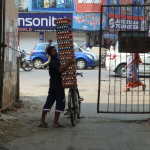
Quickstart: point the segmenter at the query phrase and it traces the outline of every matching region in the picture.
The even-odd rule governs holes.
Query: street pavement
[[[37,125],[31,125],[30,128],[34,127],[33,130],[37,130],[32,135],[20,137],[10,141],[2,145],[3,149],[10,150],[150,150],[150,144],[149,140],[150,136],[149,132],[150,130],[149,120],[147,120],[150,116],[149,114],[125,114],[103,113],[97,113],[97,104],[98,82],[98,69],[88,69],[86,70],[82,70],[83,74],[83,78],[78,77],[78,85],[80,92],[81,96],[83,96],[85,100],[82,104],[82,108],[81,115],[82,113],[82,118],[78,120],[76,126],[73,127],[70,122],[70,118],[61,114],[60,122],[64,124],[66,128],[53,128],[52,123],[54,112],[54,108],[48,115],[47,120],[49,124],[48,128],[37,128]],[[49,83],[48,82],[49,78],[47,70],[34,70],[30,72],[25,72],[20,69],[20,85],[21,99],[25,100],[30,97],[34,100],[35,104],[39,102],[44,104],[47,95],[48,87]],[[109,77],[107,70],[102,70],[102,75],[106,81]],[[37,114],[37,122],[39,122],[41,117],[41,109]],[[68,91],[66,90],[66,96]]]

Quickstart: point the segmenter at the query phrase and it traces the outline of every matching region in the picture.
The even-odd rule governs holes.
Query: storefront
[[[25,49],[29,54],[31,52],[37,43],[43,42],[47,42],[50,39],[52,39],[55,43],[57,40],[55,29],[55,21],[53,20],[60,18],[71,18],[72,20],[72,13],[19,13],[18,23],[19,29],[19,45],[21,49]],[[86,45],[86,33],[80,32],[74,32],[74,42],[78,43],[81,47],[82,46]]]

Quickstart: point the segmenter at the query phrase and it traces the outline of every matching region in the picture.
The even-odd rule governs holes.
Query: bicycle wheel
[[[76,118],[75,105],[74,97],[74,93],[73,89],[70,88],[69,90],[68,97],[68,106],[70,114],[71,122],[74,127],[76,124]]]

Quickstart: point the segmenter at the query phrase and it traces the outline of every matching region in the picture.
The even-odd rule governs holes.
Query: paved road
[[[90,111],[91,112],[87,115],[93,117],[105,116],[110,117],[114,116],[118,119],[122,119],[122,117],[123,115],[117,114],[118,115],[109,114],[107,115],[97,114],[97,106],[98,86],[98,68],[94,69],[80,70],[77,71],[79,72],[83,72],[83,78],[79,76],[78,77],[78,85],[80,92],[81,96],[83,96],[85,100],[84,100],[83,104],[83,108],[87,106]],[[31,96],[43,102],[44,104],[47,95],[49,84],[49,79],[48,70],[33,70],[30,72],[26,72],[22,70],[20,70],[20,87],[21,95],[30,96]],[[115,86],[116,85],[122,80],[122,85],[124,85],[120,88],[124,89],[125,87],[125,78],[121,78],[121,79],[117,76],[114,75],[114,73],[111,73],[111,78],[113,81],[116,80]],[[147,115],[128,115],[124,115],[125,116],[123,118],[129,120],[135,119],[139,119],[139,116],[140,116],[140,120],[142,118],[147,118]],[[104,99],[106,104],[108,97],[104,98],[106,95],[107,97],[108,90],[106,86],[109,83],[104,81],[104,82],[101,83],[105,85],[103,86],[101,86],[101,91],[104,91],[104,97],[101,99],[103,100]],[[109,71],[102,69],[102,77],[100,77],[104,80],[109,80],[110,76],[109,75]],[[86,114],[87,109],[83,109],[83,114]],[[111,89],[112,87],[114,91],[114,82],[111,83],[113,83]],[[67,88],[66,91],[66,95],[67,97],[68,90]]]

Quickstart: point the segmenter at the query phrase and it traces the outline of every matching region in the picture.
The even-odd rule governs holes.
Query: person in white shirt
[[[109,51],[107,51],[107,55],[114,54],[115,50],[115,45],[116,44],[112,43],[111,42]]]

